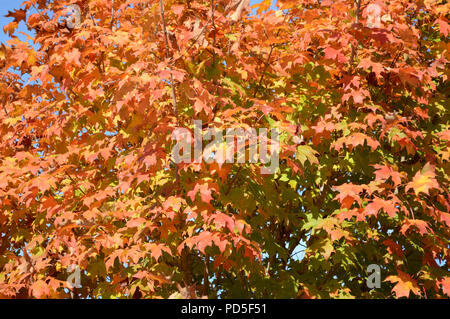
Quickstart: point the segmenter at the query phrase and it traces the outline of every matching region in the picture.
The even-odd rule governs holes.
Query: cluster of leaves
[[[278,0],[275,8],[266,0],[251,8],[248,0],[29,0],[8,15],[15,20],[3,28],[12,38],[0,47],[0,272],[0,297],[147,298],[209,297],[324,298],[337,297],[378,298],[401,297],[441,298],[450,296],[449,260],[450,216],[450,129],[448,100],[449,6],[446,0],[389,1],[333,0]],[[261,175],[261,163],[173,163],[171,133],[178,127],[192,127],[192,118],[221,130],[231,127],[279,128],[280,132],[280,168],[274,175]],[[369,264],[381,265],[382,286],[371,290],[365,285]],[[81,9],[80,24],[73,28],[63,21],[69,5],[75,4]],[[74,264],[81,268],[81,288],[66,283]],[[371,3],[379,6],[382,17],[377,25],[368,24]],[[23,21],[31,32],[26,41],[20,40],[15,29]]]

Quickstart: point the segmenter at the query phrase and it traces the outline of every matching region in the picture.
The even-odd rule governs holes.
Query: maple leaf
[[[8,14],[5,15],[5,17],[10,17],[14,18],[14,22],[16,23],[20,23],[22,21],[26,21],[26,15],[27,11],[24,9],[17,9],[13,11],[8,11]]]
[[[324,50],[324,55],[325,59],[328,59],[335,60],[340,63],[346,63],[347,61],[347,59],[343,53],[339,50],[337,50],[331,47],[326,47]]]
[[[450,277],[445,277],[439,281],[439,283],[442,287],[443,292],[448,296],[450,296]]]
[[[185,8],[183,5],[173,5],[171,8],[174,13],[179,16],[180,15],[181,15]]]
[[[450,26],[448,22],[446,21],[445,17],[442,17],[436,20],[439,26],[439,30],[441,34],[443,34],[446,38],[450,33]]]
[[[439,133],[438,132],[439,137],[443,140],[450,141],[450,130],[447,130],[443,131]]]
[[[324,258],[326,260],[328,260],[334,251],[333,245],[331,240],[329,239],[322,239],[324,240],[317,241],[311,245],[308,249],[310,251],[316,251],[320,253]]]
[[[383,244],[387,246],[390,254],[395,254],[400,257],[403,257],[403,251],[401,246],[390,239],[388,239],[383,241]]]
[[[352,90],[350,91],[352,92],[346,93],[342,96],[342,100],[343,102],[348,101],[350,97],[352,97],[355,104],[363,104],[364,100],[365,99],[370,96],[369,92],[367,90],[363,89],[358,89],[356,90]]]
[[[70,51],[65,53],[65,58],[66,58],[68,63],[78,65],[76,66],[81,66],[80,57],[81,55],[79,50],[75,48]]]
[[[200,113],[204,109],[207,114],[210,111],[208,107],[204,102],[199,99],[197,99],[194,104],[194,111],[195,109],[196,113]]]
[[[230,2],[229,3],[225,9],[226,13],[228,11],[234,10],[230,17],[233,22],[236,22],[240,20],[244,11],[249,9],[250,5],[250,0],[234,0]]]
[[[389,276],[384,280],[396,284],[392,290],[396,295],[397,298],[405,297],[409,298],[411,292],[416,295],[420,295],[420,289],[417,284],[416,280],[412,279],[409,275],[399,270],[397,270],[398,275]]]
[[[397,210],[396,204],[391,201],[389,201],[376,197],[374,200],[365,207],[365,214],[366,216],[371,215],[377,215],[379,210],[383,209],[389,216],[389,217],[394,218],[396,214]]]
[[[319,222],[315,228],[318,229],[323,229],[330,235],[331,241],[335,241],[340,239],[340,238],[348,236],[348,232],[342,230],[337,222],[336,223],[337,219],[333,218],[326,218]]]
[[[415,69],[411,67],[407,67],[397,70],[397,73],[402,83],[407,83],[414,87],[416,87],[420,86],[422,73],[420,73]]]
[[[14,33],[16,28],[18,27],[18,23],[14,21],[13,21],[3,27],[3,31],[9,35],[10,37]]]
[[[203,231],[198,235],[190,238],[186,241],[191,243],[191,248],[193,244],[194,245],[195,245],[199,251],[203,254],[205,254],[205,250],[207,246],[208,247],[212,246],[213,242],[213,235],[211,232],[207,231]]]
[[[350,220],[355,216],[357,217],[356,221],[363,221],[364,219],[364,215],[360,213],[358,209],[343,209],[342,211],[341,209],[337,215],[337,218],[341,221],[346,220]]]
[[[134,228],[134,227],[138,227],[145,224],[147,220],[144,218],[134,218],[136,219],[132,219],[127,222],[127,227]]]
[[[309,146],[307,145],[301,145],[297,147],[297,151],[295,157],[299,159],[303,166],[305,162],[307,160],[312,164],[319,164],[319,162],[316,156],[317,152]]]
[[[225,214],[220,212],[216,212],[209,218],[208,222],[214,221],[214,224],[219,228],[223,228],[227,227],[228,228],[230,232],[234,232],[235,228],[235,222],[233,218]]]
[[[206,203],[208,203],[213,199],[211,195],[211,189],[210,189],[208,184],[206,183],[203,184],[197,183],[193,189],[187,193],[187,197],[188,195],[190,197],[192,202],[194,202],[197,193],[200,192],[201,200]]]
[[[365,187],[360,185],[356,185],[351,183],[347,183],[337,186],[334,187],[334,190],[339,192],[339,194],[335,196],[334,200],[339,200],[341,204],[342,208],[344,208],[349,209],[356,200],[359,204],[361,201],[359,194],[363,191]]]
[[[360,145],[364,147],[365,143],[373,150],[376,150],[380,145],[380,143],[376,140],[370,137],[363,133],[354,133],[347,136],[342,137],[340,138],[331,145],[334,149],[338,151],[343,148],[344,144],[348,145],[351,150],[354,146],[355,147]]]
[[[384,67],[381,63],[375,62],[369,59],[361,59],[361,60],[358,65],[358,67],[366,70],[370,68],[371,68],[374,73],[376,74],[377,78],[379,78],[381,77],[381,73],[384,71]]]
[[[169,247],[166,246],[161,244],[157,244],[149,243],[150,244],[145,244],[145,247],[147,251],[150,251],[151,255],[158,261],[162,255],[162,253],[163,251],[169,254],[169,255],[173,255],[172,254]]]
[[[394,186],[397,186],[401,184],[401,182],[402,174],[396,171],[391,167],[386,165],[383,165],[375,164],[374,167],[376,169],[375,174],[375,180],[383,181],[388,180],[390,177],[394,183]]]
[[[403,234],[405,234],[411,226],[415,226],[419,231],[420,234],[423,235],[429,232],[429,227],[427,223],[425,221],[416,219],[406,219],[403,223],[402,228],[401,226],[400,232]]]
[[[443,220],[447,226],[450,227],[450,214],[448,213],[441,212],[440,214],[442,222]]]
[[[428,162],[422,169],[421,171],[416,173],[416,174],[411,182],[406,185],[406,190],[413,189],[417,196],[422,192],[429,195],[429,190],[434,188],[435,189],[440,189],[439,185],[435,177],[434,167]]]
[[[50,294],[50,290],[49,287],[45,281],[41,280],[38,280],[34,282],[30,287],[31,294],[36,298],[40,299],[41,298],[49,295]]]

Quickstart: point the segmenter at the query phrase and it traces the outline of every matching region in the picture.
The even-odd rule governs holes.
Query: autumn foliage
[[[0,46],[0,298],[337,298],[448,298],[450,294],[450,203],[449,180],[450,173],[449,43],[449,3],[444,0],[403,1],[329,0],[277,0],[275,8],[266,0],[251,8],[248,0],[58,0],[29,0],[8,15],[12,21],[3,29],[12,38]],[[173,163],[171,133],[178,127],[192,128],[192,119],[201,119],[206,126],[224,129],[236,126],[280,129],[280,167],[274,175],[260,174],[261,163]],[[369,289],[366,284],[368,265],[381,266],[382,287]],[[66,6],[76,3],[81,10],[79,26],[68,25]],[[73,264],[81,268],[81,287],[70,286],[67,282]],[[29,30],[27,39],[15,29],[24,22]]]

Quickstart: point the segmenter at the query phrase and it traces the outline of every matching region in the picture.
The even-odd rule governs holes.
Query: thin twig
[[[160,0],[160,11],[163,28],[164,35],[165,39],[166,53],[166,57],[167,61],[168,61],[170,57],[169,50],[169,45],[168,36],[165,19],[164,16],[164,9],[163,2],[164,1]],[[173,110],[178,123],[178,110],[177,106],[176,93],[174,84],[173,75],[171,71],[171,68],[169,66],[170,76],[170,81],[171,89],[173,104]],[[179,184],[180,180],[179,167],[177,163],[175,163],[175,168],[176,184],[180,185]]]
[[[262,84],[263,78],[267,69],[270,64],[270,60],[274,49],[277,45],[272,44],[271,47],[267,60],[265,63],[265,66],[260,78],[259,82],[255,90],[253,98],[255,98],[259,88],[260,88],[261,84]],[[279,33],[280,33],[281,29],[278,29],[276,34],[274,38],[278,37]],[[264,33],[266,33],[265,30],[264,28]],[[268,37],[267,33],[266,36]]]
[[[203,294],[204,296],[208,296],[209,294],[209,258],[210,260],[209,254],[206,254],[205,258],[204,267],[205,265],[204,274],[204,281]]]
[[[167,61],[170,57],[169,52],[169,44],[167,31],[166,24],[164,16],[164,9],[163,2],[164,1],[160,0],[160,6],[161,18],[163,26],[163,30],[165,39],[166,51],[166,57]],[[173,109],[176,116],[177,114],[177,107],[176,94],[173,79],[173,77],[170,66],[169,68],[170,74],[170,81],[172,94],[173,104]]]
[[[270,63],[270,59],[273,52],[274,46],[275,45],[271,45],[271,48],[266,62],[265,65],[264,69],[260,77],[258,84],[255,89],[254,93],[253,98],[255,98],[259,88],[261,85],[265,74]]]
[[[214,48],[215,48],[216,40],[216,35],[215,22],[214,17],[215,9],[214,0],[212,0],[211,3],[211,12],[212,10],[211,17],[212,22],[213,40],[213,66],[215,65],[216,55]]]
[[[5,104],[2,104],[4,110],[7,116],[9,117],[9,113],[7,111]],[[12,80],[11,82],[8,86],[6,90],[8,90],[14,82]]]
[[[111,16],[110,27],[112,28],[114,20],[114,0],[112,0]]]
[[[94,24],[94,26],[98,26],[95,20],[94,19],[94,18],[92,14],[90,14],[90,17],[92,21]]]
[[[4,104],[3,103],[3,107],[4,111],[9,118],[9,115],[6,108]]]
[[[66,172],[65,172],[66,174],[73,183],[77,184],[77,182],[73,179],[71,175],[70,175]],[[80,188],[78,189],[86,196],[87,194]]]
[[[206,23],[200,32],[196,37],[189,47],[184,51],[184,53],[188,52],[195,44],[201,36],[205,31],[210,22],[213,20],[213,16],[211,16]],[[217,7],[217,3],[214,8],[215,10]]]
[[[299,251],[298,251],[295,253],[289,256],[290,259],[294,257],[300,253],[305,252],[305,250],[301,250]]]
[[[355,0],[356,12],[356,24],[360,23],[359,22],[359,16],[360,10],[361,0]]]
[[[238,178],[238,174],[239,174],[242,167],[243,166],[239,166],[239,167],[235,174],[234,175],[233,179],[232,180],[228,185],[228,187],[226,191],[225,190],[225,195],[228,195],[232,188],[234,184],[237,180]]]
[[[45,20],[45,18],[35,5],[36,4],[32,1],[31,3],[34,9],[36,10],[43,20]]]
[[[356,12],[356,25],[360,24],[359,23],[359,17],[361,2],[361,0],[355,0]],[[351,65],[353,65],[353,63],[357,55],[357,47],[352,44],[351,62]]]

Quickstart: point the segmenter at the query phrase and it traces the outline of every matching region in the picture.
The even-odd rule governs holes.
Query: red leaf
[[[5,15],[5,17],[10,17],[14,18],[14,22],[19,23],[22,21],[26,21],[26,10],[24,9],[16,9],[13,11],[8,11],[8,14]]]
[[[211,191],[207,183],[203,184],[199,184],[197,183],[194,188],[194,189],[188,192],[187,194],[191,199],[193,203],[195,200],[196,195],[200,190],[201,199],[203,202],[208,203],[212,200]]]
[[[67,60],[68,63],[78,65],[76,66],[81,66],[80,59],[80,51],[76,48],[75,47],[72,51],[64,53],[66,54],[64,55]]]
[[[423,235],[429,232],[429,231],[432,232],[428,225],[426,221],[415,219],[409,219],[405,220],[400,230],[400,231],[404,236],[411,226],[415,226],[419,231],[420,234]]]
[[[343,53],[342,55],[342,52],[331,47],[328,47],[324,49],[324,58],[327,59],[335,60],[340,63],[346,63],[347,61],[347,59]]]
[[[450,31],[450,26],[449,24],[444,17],[442,17],[436,20],[436,21],[439,25],[440,33],[444,35],[446,38],[449,35]]]
[[[31,293],[34,297],[39,299],[43,297],[48,296],[50,292],[50,290],[48,286],[45,281],[41,280],[37,280],[31,285],[30,289]]]
[[[446,295],[450,296],[450,277],[445,277],[439,282],[442,287],[443,291]]]
[[[397,210],[396,205],[394,202],[382,199],[378,197],[377,196],[374,200],[365,207],[365,214],[366,216],[371,215],[377,215],[379,210],[383,209],[391,218],[394,218],[396,214]]]
[[[181,15],[184,10],[184,6],[182,5],[173,5],[171,8],[174,13],[179,16],[180,15]]]
[[[393,168],[386,165],[381,165],[375,164],[374,166],[376,170],[375,172],[375,176],[376,176],[375,180],[380,181],[385,181],[391,178],[394,183],[394,186],[397,186],[401,184],[401,180],[402,174],[394,170]]]
[[[356,185],[351,183],[347,183],[339,186],[334,187],[334,190],[339,192],[339,193],[334,199],[340,201],[342,208],[346,208],[349,209],[354,202],[355,201],[356,201],[361,204],[361,200],[359,195],[364,189],[364,187],[360,185]]]

